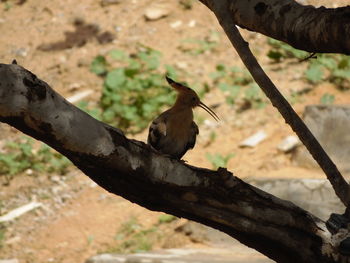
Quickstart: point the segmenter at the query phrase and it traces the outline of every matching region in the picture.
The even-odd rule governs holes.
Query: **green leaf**
[[[219,71],[226,71],[226,68],[224,64],[217,64],[216,66],[216,70]]]
[[[214,169],[218,169],[220,167],[226,167],[228,162],[235,154],[231,153],[225,156],[223,156],[219,154],[211,154],[207,153],[206,156],[206,157],[212,164]]]
[[[109,54],[114,60],[123,61],[123,62],[128,61],[128,57],[126,53],[124,51],[120,50],[111,50],[109,53]]]
[[[106,73],[107,71],[106,66],[107,68],[107,62],[104,56],[98,55],[100,56],[95,57],[91,64],[90,69],[92,72],[98,75],[102,75]]]
[[[330,70],[336,70],[334,69],[338,68],[338,66],[337,61],[333,58],[328,56],[324,56],[320,55],[317,60],[317,62],[324,66],[325,67]]]
[[[333,104],[335,99],[335,96],[331,94],[327,93],[326,93],[321,97],[320,102],[323,104]]]
[[[270,59],[277,61],[281,61],[280,60],[283,56],[281,52],[273,50],[270,50],[267,55]]]
[[[255,85],[252,85],[248,88],[245,90],[245,98],[249,100],[256,100],[260,98],[261,96],[261,91],[258,85],[257,84],[253,84]]]
[[[158,221],[160,223],[169,223],[177,219],[178,218],[172,215],[167,214],[163,214],[159,216]]]
[[[338,68],[340,69],[344,69],[349,68],[350,61],[348,57],[345,57],[341,59],[338,64]]]
[[[120,68],[114,70],[109,72],[106,77],[105,83],[109,88],[114,89],[119,89],[126,80],[124,72],[124,69]]]
[[[348,79],[350,78],[350,70],[346,70],[339,69],[335,70],[332,72],[332,76],[335,77],[341,78]]]
[[[176,79],[178,74],[176,68],[170,65],[165,65],[166,71],[166,75],[173,79]]]
[[[321,66],[318,64],[315,63],[311,64],[305,73],[307,80],[313,83],[319,83],[323,78],[323,70]]]

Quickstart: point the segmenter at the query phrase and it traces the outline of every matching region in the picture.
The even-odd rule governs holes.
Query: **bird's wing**
[[[195,146],[196,140],[197,135],[199,134],[199,130],[198,127],[195,122],[192,122],[192,123],[190,131],[190,135],[188,143],[186,147],[187,148],[186,151],[189,149],[191,149]]]
[[[196,142],[196,138],[199,133],[199,131],[198,127],[195,122],[192,122],[189,139],[186,146],[184,147],[183,151],[179,154],[178,154],[177,158],[180,159],[181,159],[184,154],[190,149],[194,148]]]
[[[166,128],[166,120],[165,116],[160,115],[159,117],[154,120],[153,121],[150,126],[149,131],[147,143],[149,144],[156,149],[159,150],[158,148],[159,143],[161,140],[161,139],[165,137],[167,133]]]

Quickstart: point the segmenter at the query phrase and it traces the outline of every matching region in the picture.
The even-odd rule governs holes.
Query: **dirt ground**
[[[0,63],[9,63],[15,58],[19,64],[30,70],[65,97],[87,90],[94,92],[86,99],[95,103],[100,95],[103,80],[89,71],[90,63],[95,56],[117,48],[131,52],[141,43],[160,51],[164,63],[175,65],[188,73],[183,75],[183,81],[191,82],[190,77],[202,82],[209,79],[208,74],[214,71],[217,64],[242,67],[238,56],[226,38],[212,13],[204,6],[194,1],[191,9],[186,10],[176,1],[122,0],[117,4],[102,6],[101,1],[91,0],[76,1],[70,0],[60,1],[26,0],[20,1],[0,1]],[[7,224],[3,244],[0,248],[0,259],[16,258],[22,263],[63,262],[81,262],[98,252],[107,250],[116,242],[116,235],[121,225],[134,217],[142,226],[149,227],[157,223],[161,213],[152,212],[106,192],[73,167],[66,176],[51,175],[31,176],[24,174],[16,177],[9,186],[0,185],[0,212],[4,213],[33,200],[41,202],[43,206]],[[308,170],[294,165],[291,161],[291,155],[279,152],[276,147],[282,139],[293,133],[275,109],[269,105],[261,109],[250,109],[238,114],[234,109],[225,103],[225,99],[220,89],[214,89],[202,100],[208,105],[216,105],[215,110],[222,120],[216,125],[204,111],[195,110],[195,114],[207,120],[200,126],[200,133],[196,147],[185,155],[184,159],[194,166],[213,168],[205,153],[236,154],[228,163],[228,169],[240,178],[259,177],[292,178],[324,178],[320,170]],[[298,64],[282,65],[278,71],[275,64],[271,64],[266,55],[268,48],[265,36],[242,30],[244,37],[250,42],[250,46],[273,81],[284,94],[311,87],[311,91],[292,106],[301,115],[306,104],[318,104],[323,94],[327,92],[335,95],[335,104],[346,104],[350,98],[350,91],[340,91],[330,83],[313,87],[298,78],[304,68]],[[212,32],[219,32],[218,44],[214,50],[209,50],[198,56],[193,56],[181,50],[182,40],[191,38],[201,40],[212,37]],[[179,220],[162,230],[169,236],[154,243],[154,248],[188,246],[199,246],[186,237],[174,233],[174,229],[186,220]],[[240,148],[238,143],[262,129],[267,135],[267,139],[254,148]],[[152,5],[161,6],[170,11],[167,16],[155,21],[147,21],[144,16],[145,9]],[[12,128],[0,125],[0,140],[4,141],[22,134]],[[331,7],[344,5],[349,1],[301,1]],[[147,136],[147,130],[133,137],[145,141]],[[216,139],[212,142],[209,135],[216,132]]]

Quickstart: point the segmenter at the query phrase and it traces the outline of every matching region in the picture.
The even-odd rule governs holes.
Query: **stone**
[[[350,153],[350,107],[337,105],[311,105],[306,107],[303,116],[303,118],[306,124],[320,143],[324,149],[335,163],[340,171],[344,173],[350,173],[350,163],[349,159]],[[314,168],[319,167],[307,150],[304,146],[300,146],[293,152],[292,159],[297,165],[309,168]]]
[[[158,20],[167,16],[170,14],[171,10],[169,6],[161,2],[160,3],[156,3],[152,4],[147,8],[146,9],[144,15],[147,21],[153,21]]]
[[[247,138],[239,144],[239,147],[250,147],[252,148],[256,146],[261,142],[266,139],[267,135],[264,131],[258,131],[258,132],[251,136]]]
[[[19,260],[17,259],[9,259],[1,260],[0,258],[0,263],[19,263]]]
[[[237,242],[235,247],[231,247],[230,249],[217,248],[195,249],[169,249],[150,252],[125,255],[111,254],[101,254],[88,259],[85,263],[154,263],[226,263],[231,263],[235,262],[244,263],[272,263],[273,261],[260,254],[252,249],[241,245]]]
[[[285,137],[282,141],[281,141],[277,147],[278,150],[284,153],[287,153],[291,151],[301,143],[298,137],[296,136],[291,136],[293,135]]]
[[[344,205],[340,202],[331,185],[327,179],[279,179],[258,178],[247,180],[247,182],[282,199],[291,201],[302,208],[310,212],[323,220],[327,220],[331,213],[343,213],[345,209]]]

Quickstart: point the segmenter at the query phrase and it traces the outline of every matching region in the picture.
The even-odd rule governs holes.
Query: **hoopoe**
[[[175,104],[169,109],[159,115],[150,125],[147,143],[160,152],[166,155],[169,155],[174,158],[179,159],[190,149],[194,147],[196,142],[196,138],[199,132],[198,126],[196,124],[193,120],[193,113],[192,109],[198,106],[206,110],[217,122],[220,118],[209,107],[202,103],[194,90],[174,81],[166,76],[167,81],[178,93]]]

